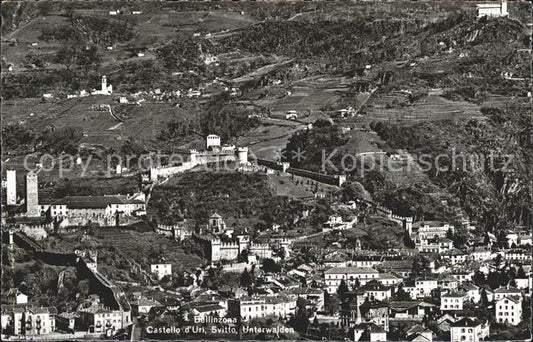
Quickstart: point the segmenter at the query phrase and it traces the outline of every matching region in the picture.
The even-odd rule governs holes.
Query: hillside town
[[[1,241],[2,245],[1,340],[47,341],[108,340],[284,340],[458,342],[531,340],[533,223],[531,187],[533,164],[533,123],[531,119],[530,64],[532,19],[523,13],[532,6],[526,1],[505,1],[450,3],[423,1],[322,2],[316,1],[122,2],[73,2],[62,7],[52,1],[32,4],[8,1],[2,8],[2,153]]]

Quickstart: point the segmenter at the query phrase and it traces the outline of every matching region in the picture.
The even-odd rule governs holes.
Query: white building
[[[284,296],[278,296],[274,297],[270,296],[252,296],[254,297],[245,296],[238,299],[233,299],[228,301],[228,314],[232,317],[240,318],[245,321],[248,321],[255,318],[270,317],[287,317],[292,314],[295,314],[296,306],[296,299]]]
[[[212,134],[211,134],[206,137],[206,149],[210,149],[208,148],[213,147],[219,148],[221,145],[221,140],[220,136]]]
[[[503,298],[512,296],[515,297],[522,297],[522,293],[519,289],[512,287],[501,287],[495,290],[494,291],[494,300],[497,301]]]
[[[507,0],[504,0],[500,3],[477,4],[476,5],[476,14],[478,18],[485,16],[492,17],[497,17],[508,16],[507,4]]]
[[[7,304],[14,304],[12,305],[21,304],[27,304],[28,302],[28,296],[23,293],[17,288],[12,288],[3,294],[3,298],[4,298]]]
[[[151,264],[151,273],[157,276],[158,279],[160,280],[166,276],[171,276],[172,274],[172,265],[170,264]]]
[[[363,267],[336,267],[325,271],[324,274],[325,281],[327,288],[327,292],[331,294],[335,294],[343,279],[348,287],[353,287],[357,279],[360,285],[364,285],[370,280],[379,278],[379,272],[373,268]]]
[[[113,89],[112,85],[107,85],[107,77],[104,75],[101,80],[101,89],[99,90],[95,90],[90,94],[95,95],[110,95],[113,93]]]
[[[465,296],[463,293],[455,292],[451,292],[449,293],[441,294],[441,305],[440,307],[441,311],[456,311],[463,310],[464,300],[465,302]]]
[[[6,173],[6,201],[7,205],[15,205],[16,203],[17,198],[16,191],[16,170],[7,170]]]
[[[483,261],[490,260],[491,258],[491,250],[485,247],[475,247],[472,251],[471,256],[472,260],[477,261]]]
[[[437,279],[425,278],[417,278],[415,280],[416,298],[426,297],[431,295],[431,291],[434,289],[438,288]]]
[[[522,318],[522,298],[517,296],[508,296],[495,301],[495,311],[496,321],[499,323],[509,324],[512,325],[516,325],[520,323]]]
[[[131,306],[134,313],[139,315],[148,314],[152,308],[156,307],[160,307],[161,305],[159,302],[145,298],[138,298],[137,300],[131,303]]]
[[[445,238],[449,231],[454,234],[454,226],[452,225],[435,222],[427,222],[429,223],[419,224],[418,233],[418,238],[419,240],[439,238]],[[416,227],[418,224],[413,225]]]
[[[490,332],[488,322],[483,322],[476,320],[468,318],[463,318],[451,324],[450,329],[450,342],[462,342],[466,341],[473,342],[477,342],[489,336]]]

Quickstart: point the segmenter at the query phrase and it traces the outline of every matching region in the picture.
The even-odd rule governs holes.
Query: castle
[[[273,254],[272,248],[268,244],[256,243],[252,242],[249,235],[246,231],[237,233],[232,229],[228,228],[224,222],[222,217],[215,212],[209,219],[205,234],[194,234],[195,240],[201,243],[204,247],[206,254],[210,261],[233,260],[237,260],[245,249],[249,255],[254,255],[260,258],[271,258]]]
[[[147,174],[142,175],[142,183],[156,182],[159,177],[164,178],[190,170],[197,166],[202,165],[225,163],[231,162],[240,167],[249,165],[248,158],[248,147],[237,147],[233,145],[221,145],[219,136],[213,134],[206,136],[206,144],[205,150],[190,149],[188,155],[188,161],[181,163],[181,165],[175,165],[159,167],[152,167]]]

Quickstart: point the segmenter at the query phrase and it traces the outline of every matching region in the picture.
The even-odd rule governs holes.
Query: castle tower
[[[403,222],[403,228],[407,230],[410,237],[412,236],[412,230],[413,218],[405,218]]]
[[[104,76],[102,76],[101,83],[101,89],[102,93],[108,92],[107,91],[107,78],[104,74]]]
[[[191,164],[194,165],[197,163],[197,157],[198,153],[196,149],[190,149],[189,152],[189,159]]]
[[[16,195],[16,170],[7,170],[6,175],[6,201],[7,205],[15,205],[17,196]]]
[[[508,0],[503,0],[501,3],[501,16],[508,16],[507,1]]]
[[[38,178],[36,174],[30,171],[26,176],[26,215],[30,217],[35,217],[40,216],[39,208],[38,203]]]
[[[248,164],[248,148],[246,147],[241,147],[237,148],[237,163],[241,165],[245,165]]]
[[[224,222],[222,218],[219,214],[215,213],[209,218],[209,230],[214,233],[217,233],[222,232],[225,230],[225,226]]]
[[[361,242],[359,238],[357,238],[355,244],[355,251],[361,251],[362,247],[361,246]]]

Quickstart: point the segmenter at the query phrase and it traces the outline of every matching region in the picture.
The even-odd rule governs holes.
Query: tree
[[[405,291],[402,283],[401,283],[396,291],[394,295],[394,299],[399,301],[403,301],[410,300],[411,298],[410,294],[406,291]]]
[[[405,229],[403,239],[404,245],[406,248],[411,249],[415,248],[415,244],[411,237],[410,236],[408,231],[406,230]]]
[[[482,290],[480,294],[480,305],[485,308],[488,307],[489,303],[487,293],[485,289],[486,288],[482,288]]]
[[[274,260],[269,258],[265,258],[264,260],[263,258],[262,267],[263,271],[277,273],[281,271],[281,266],[277,264]]]
[[[524,270],[522,266],[523,265],[521,265],[518,270],[516,276],[516,278],[521,279],[527,278],[526,277],[526,275]]]
[[[426,256],[421,255],[417,255],[414,260],[412,269],[412,273],[415,278],[421,276],[426,275],[429,270],[429,261]]]
[[[250,287],[252,284],[252,279],[247,269],[246,267],[240,277],[240,283],[241,287],[246,288]]]
[[[343,278],[337,290],[337,294],[342,303],[343,302],[344,302],[346,294],[349,290]]]
[[[486,278],[483,272],[476,270],[473,276],[473,280],[474,284],[478,286],[482,285],[486,283]]]

